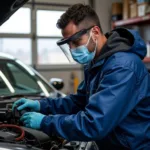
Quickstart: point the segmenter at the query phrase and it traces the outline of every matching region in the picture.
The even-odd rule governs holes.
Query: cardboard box
[[[123,0],[123,19],[125,20],[129,18],[129,0]]]
[[[112,4],[112,15],[122,15],[122,3],[118,2],[116,2]]]
[[[138,4],[138,15],[139,17],[144,16],[146,15],[148,7],[149,7],[149,3],[140,3],[142,4]]]
[[[130,0],[129,3],[129,4],[133,4],[137,2],[137,0]]]
[[[130,16],[129,14],[130,18],[138,17],[137,16],[137,3],[132,3],[134,4],[130,4]]]

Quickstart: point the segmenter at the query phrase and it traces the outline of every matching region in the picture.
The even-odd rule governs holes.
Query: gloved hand
[[[36,112],[40,111],[40,105],[39,101],[35,100],[35,101],[23,98],[22,98],[18,100],[13,104],[13,105],[12,109],[13,111],[15,106],[19,106],[17,109],[20,111],[27,108],[31,109],[31,111],[36,111]]]
[[[19,119],[24,123],[25,127],[36,129],[40,129],[40,127],[42,120],[42,119],[46,116],[40,113],[32,112],[28,112],[24,114],[23,114],[21,118]]]

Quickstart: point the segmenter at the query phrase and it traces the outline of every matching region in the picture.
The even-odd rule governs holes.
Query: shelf
[[[150,14],[147,15],[142,17],[132,18],[126,20],[122,20],[118,21],[112,23],[113,28],[121,26],[134,25],[140,24],[143,23],[150,23]]]
[[[150,57],[145,57],[143,60],[144,63],[150,63]]]
[[[150,14],[147,15],[142,17],[131,18],[126,20],[122,20],[114,22],[112,22],[112,29],[116,28],[117,27],[126,26],[135,25],[146,24],[150,24]],[[146,65],[150,64],[150,57],[145,57],[143,60],[144,63],[146,63]],[[150,69],[150,66],[149,67]]]

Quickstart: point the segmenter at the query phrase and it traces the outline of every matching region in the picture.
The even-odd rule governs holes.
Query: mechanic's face
[[[95,48],[96,42],[96,38],[93,31],[94,26],[90,31],[89,29],[89,34],[85,34],[77,39],[78,40],[73,41],[69,43],[68,42],[70,49],[75,48],[82,45],[86,45],[88,40],[91,34],[91,37],[88,45],[87,46],[88,49],[91,53]],[[86,28],[76,26],[73,22],[71,22],[65,27],[66,28],[62,30],[62,34],[64,38],[67,38],[71,36],[77,32],[83,29],[84,29]]]

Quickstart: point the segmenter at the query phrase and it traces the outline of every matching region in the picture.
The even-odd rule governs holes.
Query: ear
[[[94,26],[92,29],[92,34],[93,32],[92,37],[93,41],[96,41],[98,39],[101,34],[100,28],[98,26]]]

